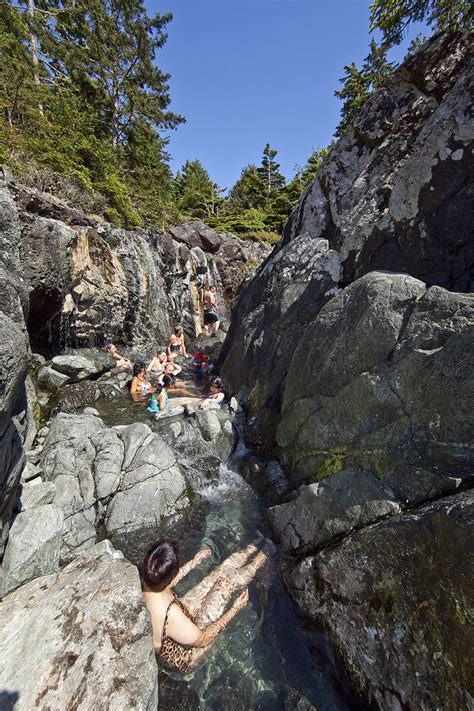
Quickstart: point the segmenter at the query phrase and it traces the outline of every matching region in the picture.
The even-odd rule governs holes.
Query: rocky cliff
[[[127,345],[135,345],[158,340],[163,343],[176,323],[181,323],[189,336],[197,336],[202,330],[201,290],[206,282],[217,285],[221,316],[226,319],[230,304],[244,278],[249,275],[268,253],[269,249],[259,242],[243,240],[228,234],[218,235],[199,221],[174,228],[166,235],[144,230],[128,231],[98,222],[53,198],[24,188],[10,181],[9,188],[17,206],[21,235],[20,259],[28,307],[27,326],[34,352],[57,353],[68,347],[101,346],[108,340]]]
[[[363,696],[378,708],[468,708],[472,704],[474,671],[467,650],[472,645],[470,589],[474,586],[470,536],[474,455],[473,377],[474,295],[473,176],[474,152],[472,36],[451,32],[434,38],[396,71],[386,87],[375,93],[337,144],[291,216],[278,245],[239,296],[224,347],[222,371],[245,404],[251,417],[246,436],[262,451],[278,455],[292,488],[269,512],[271,524],[285,549],[299,558],[286,577],[289,591],[310,618],[325,626]]]

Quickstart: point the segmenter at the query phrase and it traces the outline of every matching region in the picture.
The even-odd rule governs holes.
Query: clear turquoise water
[[[343,701],[333,682],[335,667],[330,646],[324,634],[319,630],[304,628],[282,582],[281,571],[290,562],[277,547],[271,562],[250,585],[250,603],[219,637],[201,665],[189,677],[159,670],[160,708],[171,711],[202,710],[257,710],[298,709],[302,711],[337,711],[353,707]],[[181,582],[183,592],[197,582],[208,570],[256,537],[257,530],[270,537],[265,521],[266,503],[239,474],[239,458],[220,467],[219,475],[199,491],[200,499],[186,519],[173,533],[180,546],[183,561],[190,559],[201,546],[210,546],[213,552],[212,558]],[[157,430],[160,425],[148,416],[144,405],[134,403],[126,396],[112,402],[95,404],[107,424],[113,425],[144,421]],[[133,563],[139,564],[147,547],[161,532],[157,530],[148,530],[114,542]]]

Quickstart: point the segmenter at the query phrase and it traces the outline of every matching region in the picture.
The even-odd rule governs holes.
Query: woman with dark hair
[[[182,326],[176,326],[173,333],[169,337],[166,351],[168,356],[169,361],[173,362],[173,360],[178,354],[184,357],[188,358],[189,356],[186,350],[184,335],[184,331]]]
[[[200,406],[201,409],[207,409],[211,403],[216,403],[220,404],[225,398],[225,395],[221,379],[218,377],[213,377],[210,381],[209,386],[210,392],[208,396],[203,400]]]
[[[189,563],[179,567],[177,546],[170,541],[157,541],[147,551],[141,569],[144,599],[151,616],[154,646],[161,661],[169,667],[185,672],[198,662],[206,649],[235,616],[248,602],[247,586],[257,571],[268,559],[268,555],[252,543],[243,550],[233,554],[179,600],[171,589],[197,565],[211,554],[210,549],[201,550]],[[228,610],[224,612],[232,593],[242,590]]]
[[[146,363],[143,361],[136,361],[133,366],[133,376],[130,388],[130,393],[133,399],[137,401],[141,401],[151,394],[155,392],[155,390],[146,376]]]

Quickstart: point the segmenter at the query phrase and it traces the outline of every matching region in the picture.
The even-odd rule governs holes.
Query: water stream
[[[159,669],[160,707],[170,711],[235,709],[256,710],[297,709],[309,711],[315,707],[320,711],[337,711],[348,708],[337,691],[333,682],[335,669],[330,646],[322,631],[304,629],[281,580],[281,568],[288,562],[278,546],[272,560],[250,585],[250,602],[215,642],[203,663],[190,675],[185,676]],[[191,558],[202,546],[209,546],[213,551],[212,557],[182,581],[177,594],[190,588],[212,568],[231,553],[243,547],[260,533],[270,537],[265,521],[266,501],[254,491],[238,472],[247,454],[242,442],[229,462],[221,464],[218,476],[213,480],[204,480],[198,491],[199,499],[184,522],[174,533],[184,560]],[[145,407],[124,396],[122,400],[95,403],[105,423],[110,426],[144,420],[158,432],[162,423],[149,419]],[[148,530],[114,542],[132,562],[139,564],[148,545],[160,535],[158,531]]]

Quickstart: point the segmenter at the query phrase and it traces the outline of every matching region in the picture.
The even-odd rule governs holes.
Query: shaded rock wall
[[[3,175],[0,174],[0,375],[0,559],[3,554],[12,516],[17,502],[20,477],[24,464],[22,445],[26,435],[27,425],[27,408],[25,384],[27,361],[28,343],[24,318],[25,290],[22,280],[19,249],[20,245],[20,228],[14,203],[6,187]]]

